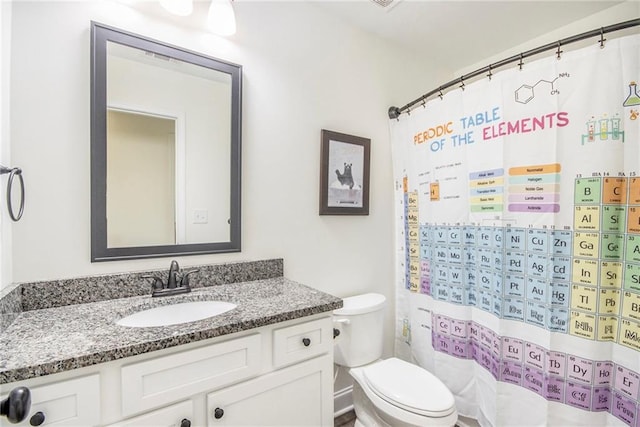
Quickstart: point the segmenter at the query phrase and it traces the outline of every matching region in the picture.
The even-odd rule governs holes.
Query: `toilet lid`
[[[343,307],[333,311],[334,314],[339,316],[356,315],[363,314],[379,310],[384,307],[386,299],[384,295],[373,293],[368,293],[349,297],[343,298]]]
[[[391,404],[411,412],[432,417],[440,417],[448,415],[454,410],[455,400],[449,389],[435,376],[419,366],[394,358],[390,358],[366,367],[363,371],[364,377],[370,387],[378,396]]]

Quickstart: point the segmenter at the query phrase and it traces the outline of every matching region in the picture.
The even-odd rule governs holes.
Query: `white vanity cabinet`
[[[322,319],[290,325],[275,326],[272,333],[273,363],[274,371],[249,381],[208,394],[207,399],[207,426],[325,426],[333,424],[333,385],[332,381],[333,369],[332,342],[333,332],[331,319]],[[283,369],[276,369],[284,366],[289,366]]]
[[[333,424],[333,402],[325,397],[332,394],[332,370],[327,369],[327,365],[332,366],[333,361],[331,356],[326,355],[273,372],[252,380],[208,394],[207,399],[207,427],[226,426],[326,426]]]
[[[119,426],[167,426],[184,427],[207,426],[304,426],[333,426],[333,334],[331,315],[324,313],[262,327],[66,372],[0,386],[0,394],[4,398],[13,387],[28,386],[32,393],[32,409],[22,425],[29,425],[30,416],[42,410],[45,420],[41,425],[87,426],[98,425]],[[58,415],[63,409],[77,418],[65,418],[57,424]],[[0,425],[10,425],[3,417]]]
[[[129,416],[176,401],[176,396],[189,396],[217,388],[256,376],[261,372],[262,362],[262,335],[258,333],[199,348],[126,365],[121,368],[122,402],[122,416]]]

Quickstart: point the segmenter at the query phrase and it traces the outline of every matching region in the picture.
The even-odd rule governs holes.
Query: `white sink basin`
[[[143,310],[132,314],[121,319],[116,322],[118,325],[132,327],[152,327],[173,325],[200,320],[215,316],[226,312],[236,308],[236,304],[218,301],[197,301],[193,302],[185,302]]]

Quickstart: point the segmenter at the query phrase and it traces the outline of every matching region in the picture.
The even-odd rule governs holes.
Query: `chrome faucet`
[[[166,285],[158,275],[146,275],[141,277],[151,279],[153,280],[152,289],[152,297],[173,295],[190,292],[191,288],[189,282],[189,275],[200,270],[198,269],[193,270],[183,273],[181,278],[179,281],[178,277],[180,269],[178,262],[173,260],[170,265],[168,278]]]

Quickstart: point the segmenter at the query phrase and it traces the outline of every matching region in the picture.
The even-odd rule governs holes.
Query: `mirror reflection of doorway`
[[[175,244],[176,240],[176,140],[175,135],[176,123],[175,119],[119,110],[108,109],[107,129],[109,143],[107,147],[107,247],[118,247],[162,245]]]

